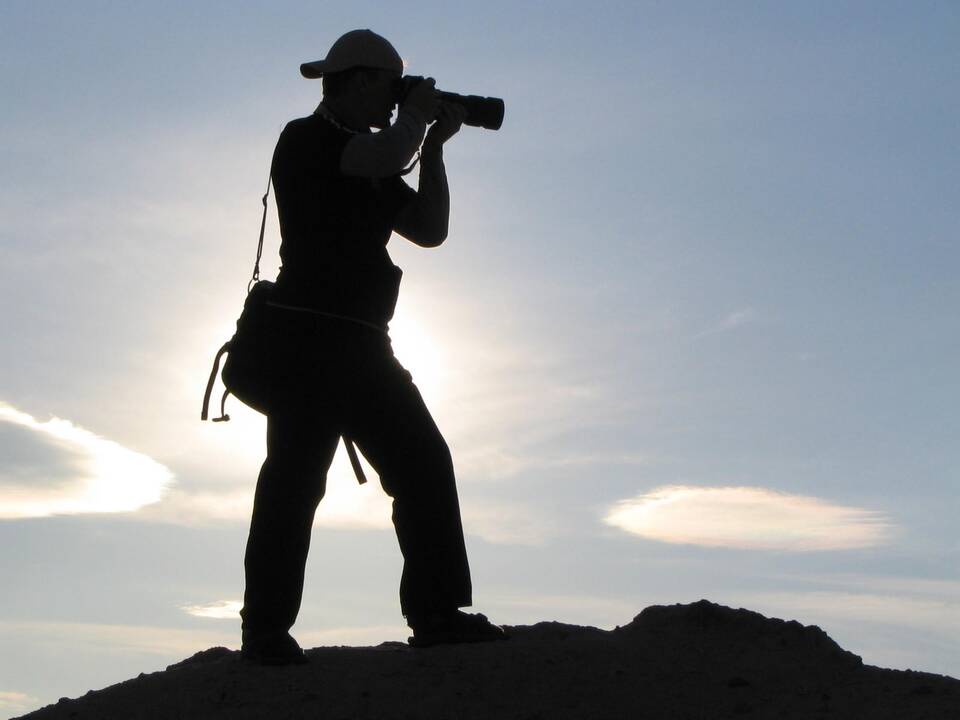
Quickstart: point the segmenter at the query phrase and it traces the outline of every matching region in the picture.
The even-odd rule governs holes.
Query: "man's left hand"
[[[436,121],[432,124],[427,133],[424,145],[438,147],[443,144],[459,131],[466,116],[466,109],[461,105],[445,102],[441,102]]]

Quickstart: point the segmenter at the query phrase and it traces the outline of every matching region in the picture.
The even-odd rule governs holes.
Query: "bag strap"
[[[251,279],[248,284],[247,292],[249,293],[256,282],[258,282],[260,277],[260,269],[259,267],[262,254],[268,205],[267,201],[272,180],[272,173],[268,177],[268,181],[265,194],[262,197],[263,211],[260,230],[257,250],[255,263]]]
[[[229,352],[230,342],[228,341],[220,348],[215,357],[214,363],[210,374],[204,395],[202,409],[201,418],[202,422],[208,419],[210,398],[212,391],[219,369],[221,359],[224,353]],[[226,397],[229,391],[226,391],[221,401],[221,417],[213,419],[213,422],[229,421],[229,417],[224,411]]]
[[[247,288],[248,295],[260,278],[260,262],[262,254],[268,208],[268,198],[272,181],[272,173],[268,178],[266,190],[262,198],[263,211],[256,256],[253,272]],[[230,348],[229,340],[220,349],[216,355],[204,396],[202,409],[201,420],[208,420],[210,397],[219,369],[221,358]],[[357,451],[353,439],[344,435],[343,439],[351,465],[360,485],[366,483],[367,479],[360,463]],[[230,392],[227,388],[221,399],[221,417],[211,419],[215,422],[222,422],[229,421],[230,417],[225,413],[225,402]],[[416,160],[406,171],[410,172],[416,164]],[[375,328],[382,331],[381,327]]]

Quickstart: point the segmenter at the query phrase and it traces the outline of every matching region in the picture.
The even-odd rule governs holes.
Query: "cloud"
[[[492,447],[488,448],[482,447],[464,454],[465,461],[473,472],[490,479],[504,479],[533,471],[558,470],[577,468],[584,468],[588,471],[594,470],[598,467],[646,465],[650,463],[650,456],[638,453],[591,453],[567,454],[561,449],[554,454],[548,455],[542,451],[512,452],[504,448]]]
[[[828,617],[835,621],[868,622],[893,626],[898,625],[949,634],[960,640],[960,601],[955,597],[925,598],[892,592],[836,591],[823,590],[811,591],[795,591],[788,592],[756,592],[741,596],[754,607],[773,610],[790,617]]]
[[[960,598],[955,589],[938,596],[923,596],[934,587],[921,588],[921,593],[914,593],[911,586],[917,581],[912,578],[892,579],[848,576],[848,580],[859,582],[864,587],[852,587],[848,590],[813,590],[794,589],[789,592],[745,592],[719,599],[723,603],[745,606],[767,615],[796,619],[806,624],[818,624],[845,648],[862,656],[867,664],[900,669],[921,668],[925,671],[960,676],[956,648],[960,640]]]
[[[713,487],[665,486],[634,498],[620,501],[610,509],[604,520],[608,524],[644,538],[663,542],[744,549],[810,551],[868,548],[888,542],[894,529],[882,513],[854,507],[835,505],[819,498],[787,494],[756,487]]]
[[[4,450],[0,464],[0,519],[39,517],[64,514],[129,512],[158,501],[173,478],[171,471],[152,459],[59,418],[43,422],[0,402],[0,446]]]
[[[409,628],[401,624],[394,625],[349,626],[313,631],[300,631],[297,636],[300,643],[305,647],[312,647],[342,645],[361,646],[378,645],[387,641],[400,642],[405,642],[410,633]]]
[[[239,633],[235,631],[189,628],[72,622],[16,621],[0,621],[0,638],[6,646],[27,641],[30,647],[44,653],[54,653],[59,657],[90,653],[123,657],[133,653],[172,658],[183,658],[205,648],[218,645],[230,647],[238,645]]]
[[[642,609],[636,599],[602,595],[587,595],[541,594],[524,592],[524,593],[486,594],[486,605],[506,624],[535,624],[547,617],[562,622],[612,629],[616,625],[626,623]]]
[[[180,607],[187,613],[196,617],[215,619],[227,619],[234,620],[238,618],[239,612],[243,606],[242,602],[231,600],[224,600],[202,605],[189,605]]]
[[[5,643],[29,642],[30,647],[44,653],[55,653],[57,657],[65,657],[94,654],[128,658],[131,653],[161,657],[165,660],[185,658],[205,648],[220,646],[236,649],[240,643],[239,625],[231,629],[218,623],[213,630],[190,628],[72,622],[14,621],[0,621],[0,639]],[[390,640],[405,641],[410,632],[404,625],[390,625],[333,627],[320,630],[299,629],[296,636],[304,647],[345,644],[354,645],[377,644]]]
[[[35,707],[39,701],[39,699],[20,692],[6,691],[0,691],[0,710],[9,711],[16,713],[25,712]]]
[[[695,339],[730,331],[756,321],[759,315],[757,311],[753,308],[748,306],[729,312],[713,326],[694,335]]]
[[[392,528],[392,500],[382,489],[375,471],[365,464],[368,482],[360,487],[341,445],[328,473],[326,493],[316,512],[314,527],[379,530]],[[256,478],[253,474],[246,482],[224,486],[195,487],[187,480],[166,494],[162,502],[144,508],[138,515],[145,520],[185,525],[248,524],[251,517]]]
[[[461,507],[465,533],[477,536],[490,543],[513,545],[540,546],[559,533],[556,524],[540,510],[525,506],[521,503],[504,501],[500,502],[485,500],[481,498],[473,498]]]

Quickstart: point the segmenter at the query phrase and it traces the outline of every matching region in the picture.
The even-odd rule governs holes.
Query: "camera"
[[[472,95],[461,95],[456,93],[436,90],[441,101],[458,104],[465,108],[467,114],[464,121],[466,125],[493,130],[499,130],[502,124],[505,110],[504,100],[497,98]],[[425,79],[421,76],[405,76],[397,79],[394,88],[394,99],[398,106],[402,104],[410,90],[418,83]]]

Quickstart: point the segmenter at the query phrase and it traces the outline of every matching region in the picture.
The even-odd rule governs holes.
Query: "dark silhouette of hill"
[[[236,651],[214,647],[158,672],[52,705],[25,716],[31,720],[242,719],[321,718],[331,720],[483,720],[626,719],[803,718],[882,719],[960,718],[960,680],[922,672],[888,670],[864,665],[859,657],[841,648],[820,628],[763,616],[744,609],[735,610],[702,600],[693,604],[648,607],[625,626],[609,631],[552,622],[507,628],[512,636],[509,642],[413,649],[398,642],[371,647],[322,647],[307,651],[309,665],[264,668],[243,662]]]

